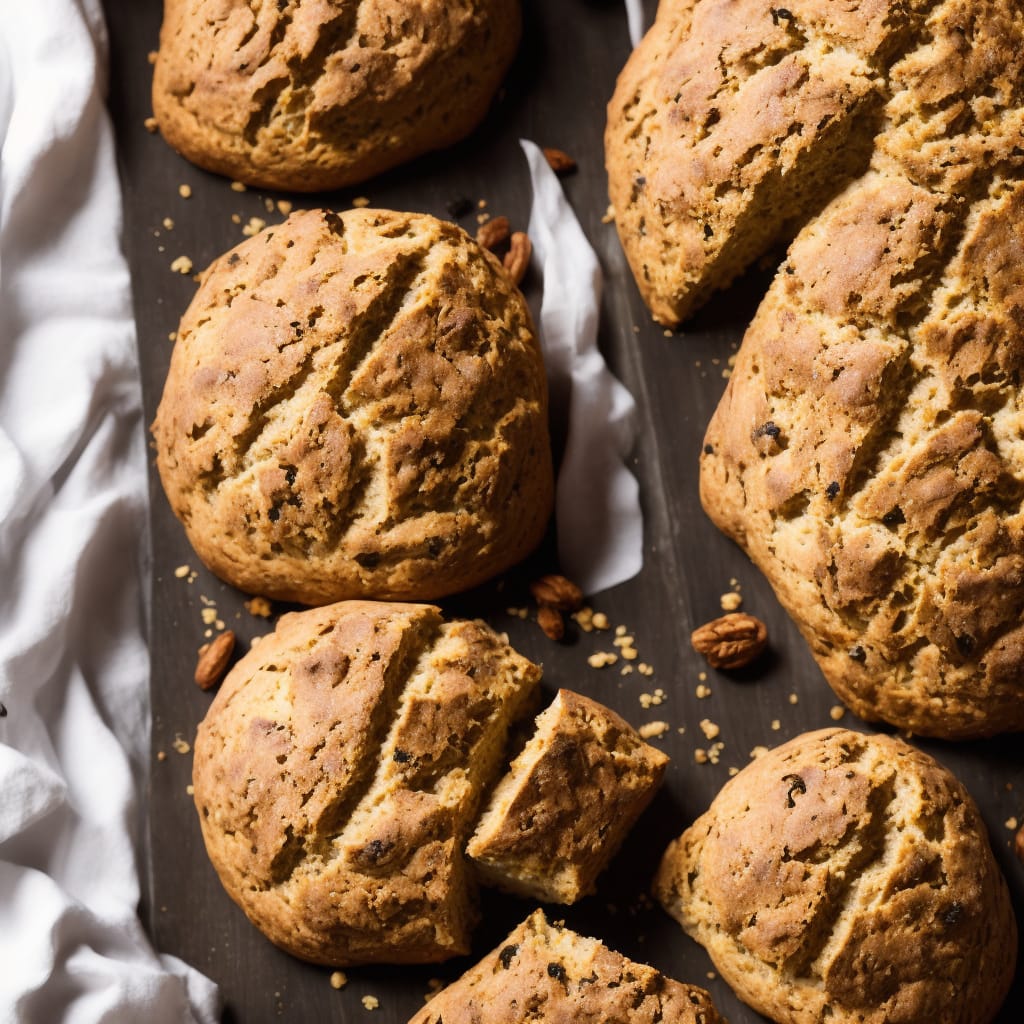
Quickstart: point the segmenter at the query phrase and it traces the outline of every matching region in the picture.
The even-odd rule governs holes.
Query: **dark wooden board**
[[[534,623],[508,615],[505,608],[525,605],[527,580],[556,566],[552,538],[530,562],[504,579],[444,603],[449,613],[482,616],[508,633],[515,647],[544,665],[546,690],[573,687],[614,707],[635,725],[661,718],[672,728],[658,743],[673,757],[665,786],[602,882],[598,893],[572,908],[553,908],[554,916],[675,977],[705,984],[733,1024],[759,1021],[711,972],[709,960],[645,894],[663,846],[708,805],[734,766],[743,767],[751,750],[827,724],[836,700],[765,581],[740,551],[714,530],[698,505],[696,464],[703,431],[725,385],[722,372],[771,276],[755,271],[703,311],[681,337],[666,337],[647,315],[626,266],[612,225],[601,223],[607,204],[602,142],[606,102],[630,47],[620,0],[533,0],[526,5],[526,30],[520,56],[486,122],[468,141],[355,188],[322,197],[287,196],[298,206],[346,207],[360,194],[379,206],[445,215],[449,202],[467,196],[525,229],[532,195],[519,137],[562,148],[579,159],[579,171],[564,181],[565,190],[601,260],[606,275],[600,340],[604,353],[639,403],[639,434],[634,457],[645,516],[645,566],[638,578],[594,598],[593,605],[635,635],[641,658],[655,667],[653,679],[587,667],[588,654],[612,648],[610,634],[576,634],[560,646],[544,638]],[[176,737],[190,742],[211,698],[191,682],[207,601],[245,643],[270,625],[246,612],[241,595],[201,569],[151,473],[153,584],[151,610],[153,750],[145,921],[157,948],[183,958],[220,983],[227,1021],[365,1019],[361,996],[376,995],[381,1024],[404,1023],[421,1004],[430,978],[453,979],[468,965],[467,959],[433,967],[351,969],[343,992],[329,987],[329,971],[296,961],[265,942],[224,894],[205,855],[188,788],[192,757],[174,749]],[[156,48],[161,6],[154,0],[105,0],[112,43],[110,97],[125,197],[125,243],[131,267],[147,417],[156,409],[172,346],[169,336],[196,288],[191,278],[171,272],[172,259],[187,254],[198,270],[244,237],[230,215],[280,220],[257,191],[240,192],[183,161],[146,129],[151,71],[146,53]],[[1024,766],[1018,737],[969,744],[919,743],[962,778],[981,807],[1021,920],[1024,907],[1024,868],[1012,856],[1007,819],[1024,815]],[[691,629],[720,613],[719,600],[738,580],[745,608],[768,622],[772,651],[754,670],[732,677],[708,671],[709,698],[694,694],[705,666],[688,644]],[[533,908],[525,902],[491,894],[484,897],[484,917],[476,938],[477,954],[487,951]],[[719,724],[724,747],[719,764],[694,764],[694,749],[709,746],[698,725],[705,718]],[[1007,1024],[1024,1016],[1024,984],[1018,982],[998,1021]],[[668,694],[665,704],[645,710],[638,697],[658,686]],[[540,282],[533,270],[524,285],[536,311]],[[192,582],[174,575],[185,564],[197,572]],[[556,435],[566,410],[552,410]],[[866,729],[847,712],[843,724]],[[191,199],[178,195],[182,183],[191,186]]]

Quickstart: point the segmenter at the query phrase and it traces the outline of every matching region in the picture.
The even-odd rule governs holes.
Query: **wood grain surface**
[[[526,585],[535,575],[557,568],[552,536],[530,562],[505,578],[443,603],[448,614],[483,616],[544,667],[544,689],[573,688],[612,706],[636,726],[663,719],[671,729],[656,743],[672,756],[666,783],[593,896],[570,908],[551,908],[555,918],[681,980],[704,984],[733,1024],[761,1020],[715,977],[707,956],[646,895],[664,845],[705,809],[734,767],[743,767],[755,745],[774,745],[805,730],[834,724],[830,712],[838,703],[766,582],[741,552],[712,527],[697,502],[697,459],[703,431],[724,387],[727,363],[772,274],[754,271],[714,300],[680,336],[668,336],[647,316],[626,266],[613,226],[602,222],[607,203],[602,141],[606,103],[630,47],[620,0],[533,0],[526,4],[526,29],[520,55],[484,125],[463,144],[341,193],[308,198],[232,191],[228,182],[190,166],[145,128],[152,70],[147,54],[158,46],[159,0],[105,0],[112,46],[110,96],[125,196],[125,243],[131,267],[147,417],[153,418],[178,321],[196,287],[191,277],[171,271],[172,260],[187,255],[197,271],[240,240],[251,217],[281,221],[277,201],[342,209],[363,195],[376,206],[447,215],[450,203],[468,197],[475,207],[460,223],[475,231],[478,202],[525,230],[532,193],[518,138],[564,149],[579,161],[576,173],[564,179],[564,188],[605,269],[600,346],[639,403],[639,434],[634,456],[645,518],[645,566],[638,578],[593,598],[591,604],[635,637],[640,659],[654,667],[653,677],[588,667],[588,655],[613,648],[611,634],[573,631],[561,645],[548,640],[535,624],[505,611],[529,604]],[[190,796],[191,740],[211,698],[191,682],[198,649],[213,617],[235,630],[243,644],[272,625],[244,608],[246,596],[217,581],[198,564],[151,471],[153,749],[144,920],[157,947],[191,962],[222,986],[226,1021],[319,1020],[405,1022],[421,1005],[431,979],[452,980],[468,966],[468,959],[430,967],[349,969],[343,990],[332,989],[329,970],[304,964],[271,947],[227,898],[207,860]],[[919,745],[959,775],[982,809],[1021,921],[1024,907],[1024,867],[1013,858],[1008,819],[1024,816],[1024,764],[1019,737],[965,744],[920,741]],[[692,628],[720,614],[720,597],[739,587],[744,609],[767,621],[771,650],[754,668],[727,675],[709,670],[688,644]],[[527,902],[489,893],[475,943],[478,955],[488,950],[534,908]],[[695,750],[709,746],[700,721],[717,723],[723,745],[718,763],[696,764]],[[998,1020],[1002,1024],[1024,1020],[1024,985],[1019,980]],[[541,286],[534,268],[523,285],[536,312]],[[555,437],[564,433],[565,403],[554,403]],[[644,708],[640,695],[663,689],[664,704]],[[380,1005],[368,1012],[361,999],[373,995]],[[847,711],[841,723],[864,729]],[[702,679],[711,694],[696,696]]]

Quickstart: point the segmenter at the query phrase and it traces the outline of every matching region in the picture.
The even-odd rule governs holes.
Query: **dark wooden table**
[[[564,181],[565,190],[605,269],[601,348],[639,403],[639,434],[634,457],[645,517],[645,566],[638,578],[593,598],[592,605],[635,636],[641,659],[655,668],[653,678],[588,667],[587,655],[611,648],[611,634],[576,633],[559,646],[505,609],[527,604],[526,582],[556,566],[553,541],[507,578],[445,603],[448,613],[486,617],[526,655],[544,664],[546,688],[571,687],[612,706],[635,725],[663,719],[672,729],[656,742],[673,757],[666,784],[592,897],[552,913],[631,957],[652,963],[674,977],[706,985],[733,1024],[761,1020],[714,977],[708,957],[645,894],[664,845],[705,809],[734,767],[743,767],[755,745],[774,745],[805,730],[831,725],[836,700],[764,579],[703,515],[697,498],[697,457],[704,429],[725,385],[723,372],[772,273],[755,271],[713,302],[680,336],[667,337],[648,317],[626,267],[613,226],[602,221],[607,205],[602,143],[606,102],[630,47],[620,0],[533,0],[526,5],[526,30],[519,58],[485,124],[466,142],[345,192],[313,198],[232,192],[227,182],[190,166],[146,129],[151,71],[147,56],[157,45],[161,5],[155,0],[105,0],[112,44],[110,95],[125,197],[125,243],[131,267],[147,415],[151,418],[161,391],[177,322],[196,288],[192,278],[171,271],[172,260],[185,254],[198,270],[241,240],[250,217],[281,221],[276,200],[344,209],[359,195],[378,206],[448,215],[448,205],[464,196],[526,229],[532,195],[519,137],[566,150],[578,159],[578,172]],[[363,995],[377,996],[381,1024],[404,1023],[421,1004],[431,978],[454,979],[469,963],[465,960],[432,967],[349,969],[347,987],[338,992],[329,985],[330,971],[302,963],[271,947],[226,897],[207,860],[189,793],[191,755],[185,750],[211,699],[190,680],[208,618],[221,619],[246,642],[272,624],[247,612],[243,596],[205,572],[188,545],[151,473],[153,579],[151,614],[153,749],[145,921],[157,948],[180,956],[219,982],[226,1001],[226,1021],[364,1020]],[[1019,920],[1024,920],[1024,867],[1013,858],[1008,818],[1024,816],[1024,765],[1018,737],[966,744],[919,743],[962,778],[982,808],[998,859],[1010,883]],[[744,608],[768,622],[772,650],[755,668],[738,675],[707,674],[708,697],[695,695],[706,667],[688,646],[691,629],[720,613],[720,596],[740,586]],[[478,955],[491,948],[533,908],[526,902],[488,893],[476,944]],[[717,764],[696,764],[695,749],[710,747],[699,725],[704,718],[719,725],[724,746]],[[1024,1019],[1024,984],[1018,982],[999,1019],[1002,1024]],[[644,708],[639,698],[659,687],[668,695],[663,705]],[[534,270],[523,285],[536,311],[541,285]],[[566,410],[553,409],[556,435]],[[864,729],[848,712],[841,722]],[[461,221],[472,232],[472,213]]]

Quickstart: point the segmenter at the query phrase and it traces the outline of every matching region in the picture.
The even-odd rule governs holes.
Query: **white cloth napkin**
[[[142,794],[148,757],[148,656],[143,634],[142,558],[146,500],[144,435],[127,267],[120,250],[121,206],[110,125],[102,102],[106,42],[98,0],[8,0],[0,5],[0,579],[0,777],[0,1021],[177,1024],[218,1019],[216,992],[212,984],[174,960],[153,953],[137,917]]]
[[[644,13],[642,0],[625,0],[628,28],[630,39],[633,46],[637,46],[644,34]]]
[[[556,523],[560,563],[564,572],[591,595],[636,576],[643,564],[643,528],[637,481],[624,462],[636,443],[635,403],[629,392],[610,372],[596,344],[602,283],[600,265],[541,150],[529,140],[520,140],[530,168],[533,191],[529,233],[544,280],[539,329],[553,397],[569,409],[568,433],[556,489]]]

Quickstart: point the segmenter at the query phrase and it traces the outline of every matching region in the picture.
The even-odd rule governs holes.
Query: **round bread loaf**
[[[520,37],[519,0],[465,0],[461,2],[382,0],[247,3],[243,0],[166,0],[153,85],[153,110],[163,137],[186,158],[204,168],[256,186],[298,191],[324,191],[361,181],[424,152],[450,145],[468,134],[483,117],[515,53]]]
[[[436,996],[410,1020],[409,1024],[560,1024],[725,1024],[706,990],[668,978],[650,966],[629,959],[596,940],[570,930],[561,922],[551,925],[539,908],[512,932],[502,944]]]
[[[745,1002],[780,1024],[984,1024],[994,1018],[1014,978],[1017,932],[1007,888],[993,857],[981,817],[965,788],[933,759],[898,739],[830,729],[802,735],[758,758],[725,785],[709,809],[666,851],[655,881],[656,896],[691,936],[706,947],[722,976]]]
[[[501,768],[509,725],[528,710],[541,672],[480,622],[443,622],[436,607],[421,605],[346,602],[285,616],[229,673],[199,728],[194,750],[194,796],[207,851],[227,892],[271,941],[300,958],[323,964],[432,962],[469,951],[469,933],[475,921],[475,893],[463,850],[483,794]]]
[[[153,426],[160,475],[171,505],[200,557],[215,573],[245,591],[310,605],[358,597],[431,599],[474,586],[520,560],[541,540],[550,513],[553,490],[544,368],[527,305],[496,259],[456,227],[429,216],[354,209],[343,214],[305,210],[264,231],[214,262],[181,322],[165,389]]]

